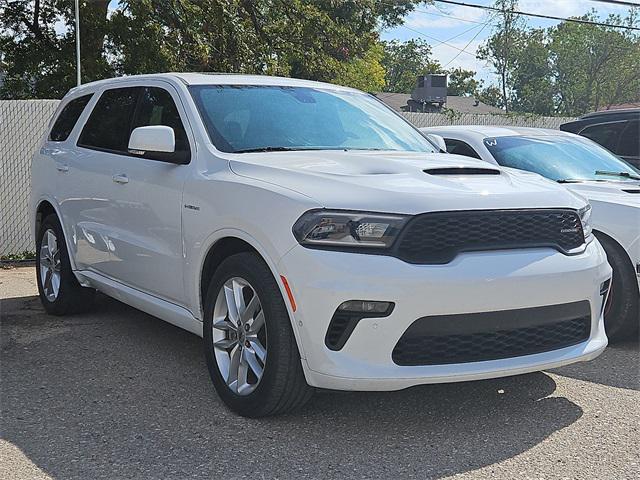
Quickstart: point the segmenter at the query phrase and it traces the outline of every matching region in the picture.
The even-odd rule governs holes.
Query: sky
[[[427,40],[432,47],[433,56],[446,68],[460,67],[476,71],[477,77],[488,83],[495,81],[495,77],[488,66],[475,58],[476,49],[491,35],[492,25],[484,25],[493,13],[480,9],[435,2],[433,5],[420,4],[406,17],[403,25],[382,32],[381,36],[383,40],[397,39],[403,41],[413,38]],[[519,0],[518,11],[561,17],[580,16],[595,8],[602,21],[611,13],[626,16],[629,8],[588,0]],[[556,25],[559,21],[526,17],[527,25],[537,28],[544,28]],[[464,3],[480,5],[492,5],[494,0],[458,0]],[[640,4],[640,0],[628,0]],[[438,43],[443,40],[447,43]],[[466,51],[461,53],[459,49]]]

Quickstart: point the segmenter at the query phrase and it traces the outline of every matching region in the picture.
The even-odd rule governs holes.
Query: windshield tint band
[[[189,88],[212,142],[221,151],[231,153],[246,151],[324,150],[375,150],[435,152],[433,145],[416,129],[403,118],[369,95],[361,92],[326,88],[261,85],[196,85]]]

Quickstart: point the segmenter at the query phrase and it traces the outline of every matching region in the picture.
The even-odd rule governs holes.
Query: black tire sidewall
[[[617,244],[600,234],[596,234],[607,255],[607,259],[613,270],[611,295],[613,295],[611,308],[605,317],[605,330],[610,340],[617,341],[625,339],[627,335],[632,334],[637,330],[640,322],[639,301],[637,282],[630,260],[625,257],[626,253]]]
[[[292,374],[291,370],[302,366],[291,365],[291,358],[300,360],[292,330],[288,313],[278,286],[269,269],[262,259],[252,253],[241,253],[229,257],[219,266],[211,280],[205,300],[203,335],[205,355],[210,375],[218,394],[229,407],[241,415],[253,417],[269,414],[269,405],[276,405],[285,392],[282,391],[286,375]],[[259,297],[264,312],[267,335],[267,356],[263,376],[255,390],[248,395],[242,396],[231,391],[222,377],[214,354],[212,332],[213,312],[217,296],[224,283],[232,277],[241,277],[249,282]]]
[[[54,315],[62,315],[75,312],[85,306],[87,297],[96,291],[91,289],[87,289],[80,286],[72,270],[64,234],[62,227],[58,218],[55,214],[51,214],[44,219],[39,230],[36,245],[36,273],[38,290],[42,304],[47,313]],[[45,232],[50,229],[54,231],[57,239],[60,254],[61,268],[60,272],[61,276],[58,295],[53,302],[49,301],[44,294],[40,271],[40,252]]]

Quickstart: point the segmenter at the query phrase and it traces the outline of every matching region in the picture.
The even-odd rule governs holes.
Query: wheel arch
[[[619,251],[627,261],[629,266],[630,266],[631,270],[635,272],[635,266],[632,259],[627,251],[615,238],[599,229],[594,229],[594,234],[599,241],[602,237],[615,248]],[[640,294],[640,289],[637,293]]]
[[[304,351],[294,314],[287,292],[276,267],[277,263],[267,252],[265,248],[254,238],[243,231],[232,229],[225,229],[212,236],[211,240],[207,244],[206,252],[203,256],[198,268],[197,289],[198,311],[204,321],[204,303],[209,282],[217,268],[225,258],[236,253],[245,252],[254,252],[266,263],[274,278],[285,303],[300,355],[304,358]]]
[[[60,222],[63,233],[72,270],[76,270],[75,255],[75,249],[70,242],[70,237],[65,228],[65,224],[58,205],[55,201],[47,197],[44,197],[37,200],[36,207],[33,211],[33,218],[32,225],[33,229],[34,247],[43,220],[50,214],[55,214]]]

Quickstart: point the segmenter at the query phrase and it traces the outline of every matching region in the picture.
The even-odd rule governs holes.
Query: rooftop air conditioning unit
[[[446,102],[447,98],[447,74],[428,74],[430,75],[419,76],[417,79],[417,85],[411,94],[411,99],[417,102],[439,104],[440,106]]]

